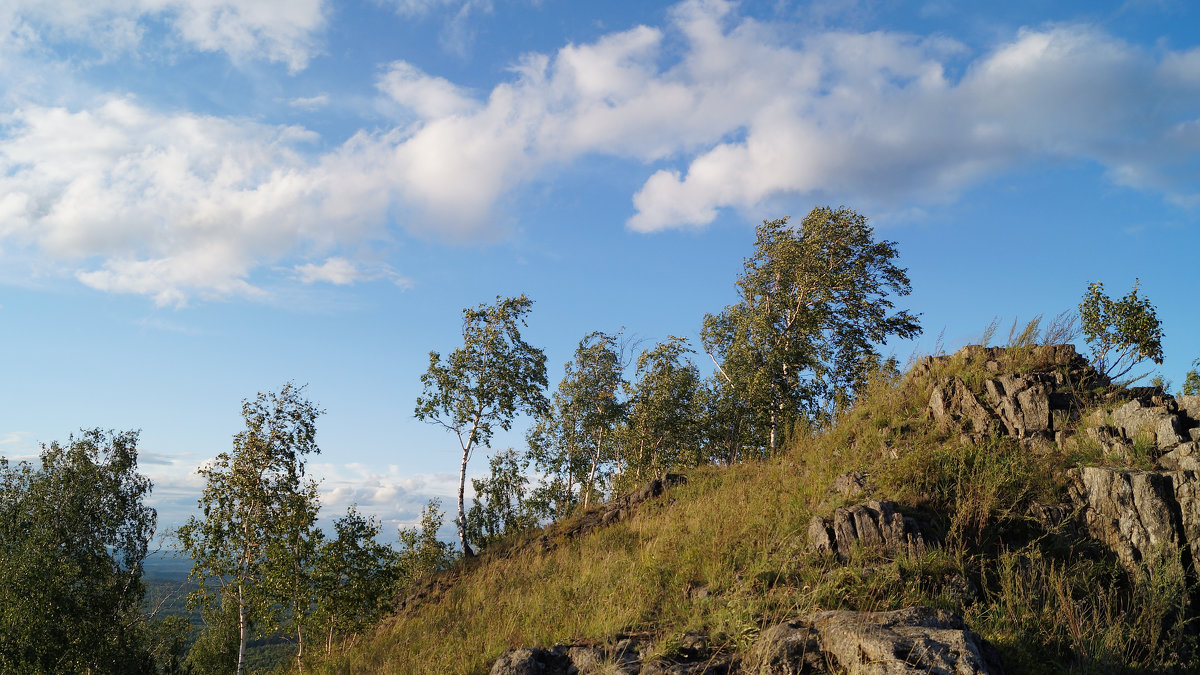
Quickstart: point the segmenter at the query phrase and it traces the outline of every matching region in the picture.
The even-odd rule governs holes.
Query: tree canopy
[[[463,310],[462,345],[443,360],[438,352],[430,351],[428,371],[421,376],[424,391],[416,400],[415,416],[420,420],[435,423],[455,433],[461,449],[457,523],[461,546],[465,555],[473,554],[466,538],[467,525],[464,498],[467,465],[474,449],[480,445],[487,446],[497,428],[509,430],[518,411],[536,416],[544,415],[549,405],[544,392],[547,382],[545,353],[523,341],[519,328],[526,327],[525,316],[531,309],[532,301],[522,295],[515,298],[497,298],[496,302]]]
[[[154,672],[154,666],[142,635],[143,564],[156,526],[156,512],[144,503],[152,488],[149,479],[137,472],[137,432],[104,432],[96,428],[71,437],[64,446],[54,442],[42,448],[39,466],[0,459],[0,629],[0,672],[68,672],[123,673]]]
[[[316,550],[316,485],[305,477],[306,455],[320,453],[316,440],[316,419],[322,412],[303,396],[302,388],[289,383],[277,393],[260,393],[252,400],[242,401],[246,428],[234,437],[232,452],[221,453],[212,462],[198,470],[206,482],[200,501],[203,518],[193,517],[176,532],[182,547],[194,561],[191,577],[200,583],[192,601],[206,605],[232,603],[236,608],[239,641],[237,673],[245,672],[245,649],[251,634],[281,627],[286,617],[298,622],[306,611],[311,585],[307,579]],[[304,641],[300,623],[296,623],[300,644]]]
[[[702,334],[704,347],[713,359],[731,395],[746,402],[755,426],[766,437],[763,444],[773,451],[778,446],[780,432],[799,417],[814,418],[851,399],[882,360],[875,347],[892,337],[909,338],[921,333],[917,317],[906,310],[896,310],[892,297],[908,295],[911,289],[906,270],[894,264],[898,253],[894,241],[876,241],[866,218],[847,208],[818,207],[812,210],[795,229],[786,218],[764,222],[757,228],[754,254],[746,260],[744,271],[736,283],[741,299],[718,314],[705,316]]]
[[[1139,284],[1136,280],[1131,290],[1124,298],[1113,300],[1104,293],[1102,282],[1091,282],[1079,306],[1083,334],[1091,349],[1093,365],[1097,371],[1114,380],[1125,376],[1142,361],[1149,359],[1158,365],[1163,363],[1162,337],[1163,331],[1154,306],[1145,296],[1139,294]]]

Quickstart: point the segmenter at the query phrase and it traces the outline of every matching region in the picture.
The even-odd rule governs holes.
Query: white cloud
[[[781,195],[837,196],[870,209],[897,209],[909,202],[945,201],[991,172],[1049,158],[1099,162],[1117,184],[1160,191],[1178,201],[1194,200],[1194,171],[1186,163],[1195,155],[1200,81],[1188,67],[1196,54],[1169,52],[1159,59],[1099,31],[1071,26],[1025,31],[964,65],[968,50],[954,40],[887,33],[815,33],[799,44],[784,39],[769,25],[734,16],[731,2],[695,0],[674,7],[668,30],[685,38],[683,56],[663,67],[665,31],[645,26],[610,34],[590,44],[565,46],[553,55],[530,55],[513,69],[514,76],[476,105],[453,84],[400,63],[395,71],[410,89],[393,97],[419,109],[422,120],[397,146],[392,160],[405,201],[459,232],[487,218],[500,196],[551,167],[595,153],[682,164],[655,171],[635,196],[630,228],[641,231],[708,224],[724,208],[751,209]],[[946,73],[966,70],[957,80]]]
[[[161,305],[181,304],[190,296],[262,295],[247,279],[256,267],[294,253],[302,245],[318,251],[344,241],[360,240],[382,224],[388,196],[364,181],[363,156],[353,143],[318,160],[307,160],[301,151],[315,137],[305,129],[191,115],[159,115],[128,99],[111,99],[87,111],[31,106],[20,109],[3,118],[7,134],[0,144],[0,234],[9,242],[32,248],[70,267],[81,282],[101,290],[145,294]],[[353,155],[354,169],[347,172],[345,152]]]
[[[295,266],[294,270],[299,281],[304,284],[327,283],[338,285],[350,285],[360,282],[387,279],[399,286],[408,287],[412,282],[386,265],[364,265],[339,256],[327,258],[323,264],[307,263]]]
[[[121,96],[81,109],[26,105],[0,117],[0,243],[40,254],[86,284],[104,290],[144,294],[167,306],[192,298],[262,294],[252,277],[262,266],[280,264],[301,282],[350,283],[372,277],[405,281],[390,270],[346,254],[387,235],[388,219],[416,235],[455,241],[498,237],[496,205],[524,184],[591,155],[617,156],[654,166],[633,198],[629,228],[644,232],[706,225],[724,209],[752,210],[784,195],[841,201],[871,212],[900,211],[951,199],[985,176],[1045,160],[1095,162],[1116,183],[1187,204],[1200,203],[1196,177],[1200,172],[1200,50],[1150,52],[1088,27],[1066,25],[1025,31],[977,56],[953,40],[888,33],[818,32],[797,41],[771,25],[739,17],[724,0],[691,0],[675,7],[665,28],[639,26],[520,60],[503,83],[480,95],[401,61],[389,64],[375,83],[383,97],[410,110],[394,128],[357,134],[323,155],[312,132],[297,127],[149,110]]]
[[[318,47],[318,33],[324,28],[326,11],[322,0],[159,0],[12,0],[0,6],[0,34],[10,49],[27,49],[42,43],[66,41],[88,44],[107,54],[132,50],[143,40],[148,22],[162,21],[181,40],[200,50],[225,52],[234,59],[263,58],[284,63],[293,71],[303,69]]]
[[[363,273],[356,264],[342,257],[331,257],[319,266],[311,263],[300,265],[295,268],[301,282],[307,284],[322,282],[330,283],[336,285],[349,285],[363,279]]]
[[[428,76],[415,67],[405,62],[393,62],[378,80],[377,85],[379,89],[399,104],[410,109],[423,119],[429,119],[452,116],[472,111],[478,107],[477,103],[467,94],[445,79]]]
[[[326,106],[330,101],[330,97],[326,94],[319,94],[311,97],[299,97],[289,100],[288,104],[293,107],[308,110],[315,110]]]

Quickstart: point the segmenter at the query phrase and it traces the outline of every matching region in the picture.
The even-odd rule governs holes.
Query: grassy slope
[[[714,646],[744,649],[763,628],[813,609],[893,609],[922,603],[962,611],[970,626],[999,647],[1011,673],[1180,665],[1187,656],[1177,615],[1184,580],[1170,564],[1130,579],[1101,550],[1072,548],[1062,537],[1048,536],[1019,516],[1032,499],[1052,504],[1062,492],[1061,470],[1077,460],[1060,449],[1036,455],[1003,438],[974,446],[960,444],[956,433],[936,431],[923,414],[935,376],[879,385],[829,433],[797,440],[778,458],[726,468],[706,467],[690,472],[689,482],[638,508],[631,518],[574,539],[557,538],[553,550],[516,544],[473,561],[442,591],[388,619],[350,651],[317,667],[323,672],[485,673],[500,652],[511,647],[612,641],[617,635],[638,633],[651,637],[664,655],[685,632],[706,632]],[[835,475],[853,469],[865,470],[873,483],[869,498],[888,499],[935,517],[945,533],[945,546],[921,557],[890,560],[865,552],[844,564],[806,552],[807,530],[812,515],[828,516],[843,500],[828,490]],[[942,367],[979,379],[970,363]],[[960,589],[974,586],[974,601]]]

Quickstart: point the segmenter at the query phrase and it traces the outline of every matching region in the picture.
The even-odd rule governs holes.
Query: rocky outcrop
[[[950,356],[926,357],[912,371],[916,377],[925,377],[937,371],[939,365],[958,365],[964,370],[977,369],[984,377],[981,385],[974,391],[963,377],[951,376],[935,384],[927,406],[928,413],[939,426],[959,430],[969,442],[987,435],[1005,434],[1032,446],[1062,440],[1065,432],[1076,419],[1083,406],[1075,391],[1082,382],[1098,382],[1100,377],[1075,350],[1074,345],[1052,345],[1018,350],[969,346]]]
[[[574,669],[567,656],[552,650],[521,648],[508,650],[494,663],[489,675],[572,675],[578,671]]]
[[[784,675],[848,673],[874,675],[930,673],[941,675],[998,675],[1004,672],[996,649],[965,626],[961,617],[953,612],[921,607],[885,612],[820,611],[766,628],[743,657],[711,651],[703,634],[685,635],[671,655],[642,662],[640,642],[625,638],[612,647],[558,646],[548,649],[516,649],[507,651],[493,665],[490,675],[717,675],[739,673],[750,675]]]
[[[993,434],[998,432],[1000,425],[996,415],[988,408],[983,405],[961,378],[953,377],[934,387],[928,406],[928,410],[935,421],[943,427],[955,427],[969,434]]]
[[[1102,467],[1083,467],[1069,471],[1069,494],[1079,509],[1080,520],[1090,535],[1110,548],[1125,566],[1132,568],[1148,557],[1152,549],[1166,547],[1172,550],[1179,549],[1181,529],[1175,505],[1175,476],[1165,473],[1124,471]]]
[[[661,479],[654,479],[640,488],[628,494],[614,499],[607,503],[600,517],[600,524],[607,525],[619,521],[628,516],[632,508],[650,499],[660,496],[668,489],[676,486],[686,484],[687,480],[685,475],[668,473]]]
[[[1124,398],[1114,405],[1099,409],[1090,415],[1086,429],[1086,440],[1097,445],[1105,455],[1129,459],[1137,455],[1155,461],[1157,467],[1164,470],[1200,470],[1200,422],[1196,416],[1200,413],[1200,397],[1181,397],[1177,400],[1156,388],[1139,388],[1116,393]]]
[[[1179,555],[1189,569],[1200,556],[1200,474],[1192,471],[1128,471],[1102,467],[1085,467],[1071,470],[1068,474],[1070,480],[1069,495],[1078,510],[1081,524],[1092,537],[1107,545],[1127,568],[1132,569],[1158,555]],[[1193,576],[1197,570],[1188,569]]]
[[[770,627],[763,632],[747,656],[741,672],[749,674],[796,675],[803,673],[858,673],[874,675],[933,673],[950,675],[998,674],[1004,671],[994,648],[976,634],[966,629],[960,616],[948,611],[917,607],[889,612],[824,611]]]
[[[920,555],[936,542],[931,524],[900,513],[896,504],[892,502],[869,501],[862,504],[836,508],[831,521],[815,516],[810,522],[808,533],[810,550],[835,554],[844,561],[856,547],[873,550],[889,555]]]

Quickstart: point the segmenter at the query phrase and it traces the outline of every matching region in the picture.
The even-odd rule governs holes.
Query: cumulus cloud
[[[311,474],[320,478],[320,495],[323,519],[330,521],[344,514],[349,506],[355,506],[360,512],[378,517],[384,525],[384,534],[394,536],[398,527],[413,527],[419,525],[421,509],[432,499],[440,500],[442,513],[454,511],[457,497],[458,477],[457,473],[416,474],[404,473],[399,466],[390,466],[383,470],[357,463],[345,464],[315,463],[310,466]],[[472,498],[471,483],[467,481],[467,502]],[[451,525],[454,515],[449,515],[446,520],[447,525]]]
[[[160,305],[182,304],[189,296],[262,295],[247,279],[253,269],[305,245],[319,249],[343,239],[351,241],[382,221],[388,196],[367,182],[366,155],[354,139],[341,149],[312,161],[302,151],[316,136],[301,128],[202,116],[156,114],[125,98],[107,100],[89,111],[29,106],[3,117],[5,134],[0,150],[0,236],[72,266],[79,281],[101,290],[149,295]],[[347,160],[356,164],[348,177],[345,170]]]
[[[161,305],[182,305],[189,297],[261,296],[253,272],[277,263],[302,282],[348,283],[395,274],[344,253],[388,235],[389,220],[415,235],[452,241],[498,237],[496,205],[523,185],[591,155],[616,156],[650,168],[633,199],[628,228],[644,232],[706,225],[724,209],[752,210],[783,195],[836,199],[873,211],[900,211],[951,199],[986,176],[1041,161],[1083,161],[1098,164],[1116,184],[1154,192],[1183,204],[1200,203],[1200,51],[1143,50],[1088,26],[1063,25],[1023,31],[976,54],[954,40],[891,33],[811,32],[797,39],[769,24],[737,16],[734,4],[720,0],[690,0],[674,7],[663,27],[637,26],[547,54],[528,54],[489,92],[475,92],[402,61],[386,65],[375,82],[381,97],[408,110],[391,128],[360,132],[326,152],[308,129],[241,119],[156,112],[127,97],[111,97],[81,110],[25,104],[0,118],[0,242],[50,258],[92,288],[148,295]]]
[[[603,36],[592,44],[568,44],[552,55],[530,54],[481,102],[451,83],[425,74],[406,64],[394,64],[379,86],[422,118],[395,149],[393,167],[406,202],[438,215],[445,226],[460,232],[485,219],[501,196],[551,167],[599,153],[666,165],[652,173],[634,196],[629,228],[644,232],[709,224],[724,208],[750,210],[780,195],[836,196],[875,209],[900,209],[915,204],[949,200],[980,179],[1001,170],[1048,159],[1099,163],[1115,183],[1159,192],[1180,203],[1195,202],[1197,133],[1200,129],[1200,78],[1195,77],[1196,50],[1155,55],[1085,25],[1027,29],[973,58],[967,47],[950,39],[890,33],[818,32],[797,41],[783,37],[770,25],[736,16],[732,2],[695,0],[676,5],[665,28],[641,26]],[[667,58],[667,35],[681,36],[685,47],[679,59]]]
[[[89,44],[105,53],[131,50],[142,41],[148,22],[162,21],[179,39],[200,50],[225,52],[235,59],[262,58],[284,63],[293,71],[303,69],[317,48],[319,31],[324,27],[326,11],[322,0],[175,0],[14,0],[0,5],[0,33],[11,48],[29,48],[42,43],[64,40]]]
[[[377,85],[380,90],[397,103],[411,110],[423,119],[433,119],[461,114],[472,111],[478,107],[477,103],[465,92],[445,79],[429,76],[410,64],[403,62],[393,62],[378,80]]]

